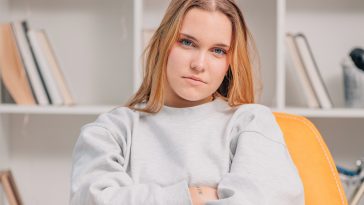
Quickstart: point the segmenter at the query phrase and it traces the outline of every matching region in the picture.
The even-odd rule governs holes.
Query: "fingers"
[[[192,200],[194,202],[198,204],[198,203],[203,204],[207,201],[213,200],[217,200],[218,198],[217,193],[217,189],[213,187],[205,186],[191,186],[189,188]]]

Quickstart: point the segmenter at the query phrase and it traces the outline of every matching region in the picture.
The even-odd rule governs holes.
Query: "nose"
[[[206,62],[205,63],[206,59],[206,53],[202,51],[199,51],[193,58],[191,62],[191,68],[196,71],[201,72],[203,72],[205,70]]]

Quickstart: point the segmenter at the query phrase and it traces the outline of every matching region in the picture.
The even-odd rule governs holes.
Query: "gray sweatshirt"
[[[222,98],[218,98],[211,102],[193,107],[179,108],[164,106],[158,114],[149,114],[132,110],[126,107],[120,107],[99,116],[96,121],[83,126],[79,137],[74,148],[71,190],[71,204],[79,205],[192,205],[188,187],[198,185],[216,187],[219,199],[209,201],[205,205],[304,205],[303,185],[287,149],[282,133],[270,109],[262,105],[256,104],[246,104],[232,109]]]

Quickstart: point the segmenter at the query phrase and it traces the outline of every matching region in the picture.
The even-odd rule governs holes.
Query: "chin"
[[[206,95],[196,94],[196,95],[189,93],[184,93],[179,95],[182,99],[193,102],[200,101],[205,99],[209,96],[211,95]]]

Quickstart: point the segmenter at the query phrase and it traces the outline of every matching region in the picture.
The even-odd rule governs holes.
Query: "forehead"
[[[215,44],[216,43],[222,43],[230,46],[231,37],[232,33],[232,25],[230,19],[224,14],[218,11],[211,12],[196,8],[193,8],[187,12],[183,20],[181,29],[181,33],[187,34],[195,37],[198,41],[202,42]]]

